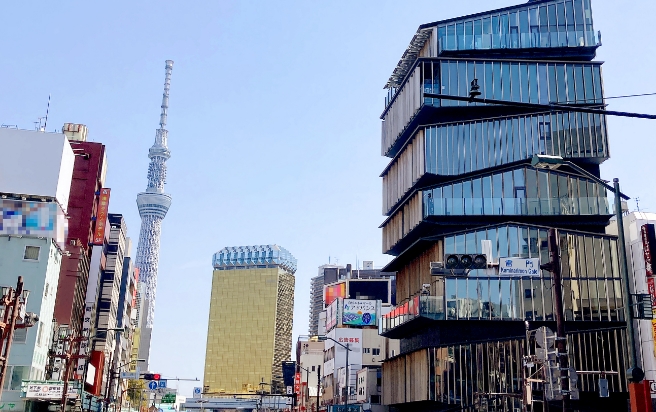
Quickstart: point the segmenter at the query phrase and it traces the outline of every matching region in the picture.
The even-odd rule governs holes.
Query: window
[[[26,343],[27,335],[27,330],[28,329],[25,328],[21,329],[17,329],[14,331],[13,342],[14,343]]]
[[[378,348],[373,348],[372,351],[372,355],[377,356],[375,355],[380,355],[380,349]]]
[[[370,399],[370,403],[373,404],[379,404],[381,403],[381,399],[380,395],[371,395]]]
[[[38,326],[37,339],[37,344],[38,346],[42,346],[43,332],[44,326],[43,322],[39,322]]]
[[[28,366],[14,366],[11,375],[11,380],[9,390],[20,390],[22,380],[26,380],[29,379],[29,375],[30,367]]]
[[[39,260],[40,248],[39,246],[27,246],[25,247],[24,256],[24,260]]]
[[[368,353],[366,354],[370,353],[370,350],[372,349],[368,348],[363,348],[363,353]]]

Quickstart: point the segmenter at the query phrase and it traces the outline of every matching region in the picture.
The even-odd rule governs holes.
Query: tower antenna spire
[[[171,76],[173,65],[173,60],[166,60],[165,73],[165,78],[163,95],[162,99],[160,120],[159,124],[161,129],[164,129],[167,123],[167,117],[169,98],[169,92]]]
[[[164,90],[162,99],[160,120],[153,146],[149,150],[148,155],[150,162],[147,175],[148,183],[145,191],[137,194],[137,204],[141,220],[142,218],[135,266],[140,269],[139,282],[144,285],[145,293],[144,313],[142,329],[142,337],[148,337],[142,342],[143,352],[141,346],[139,354],[143,358],[149,359],[150,341],[150,334],[152,330],[154,319],[159,256],[160,248],[161,224],[171,205],[172,197],[163,190],[166,182],[166,161],[172,156],[167,145],[168,132],[166,129],[170,83],[173,64],[173,60],[166,60]]]

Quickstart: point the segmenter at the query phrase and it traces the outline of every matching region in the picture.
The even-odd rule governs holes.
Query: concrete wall
[[[45,375],[45,369],[53,325],[52,320],[62,257],[61,253],[50,238],[37,238],[0,236],[0,285],[16,287],[17,275],[23,275],[24,286],[30,293],[26,310],[37,313],[40,319],[37,325],[28,329],[24,344],[19,340],[15,341],[11,348],[6,383],[8,388],[3,392],[0,405],[5,404],[5,409],[9,409],[8,403],[15,403],[13,411],[23,411],[24,404],[20,397],[20,380],[43,379]],[[40,247],[38,260],[23,260],[25,246],[35,246]]]
[[[51,133],[5,128],[0,128],[0,152],[2,156],[0,163],[0,192],[50,197],[56,198],[59,203],[65,211],[67,209],[74,163],[74,154],[65,134]]]

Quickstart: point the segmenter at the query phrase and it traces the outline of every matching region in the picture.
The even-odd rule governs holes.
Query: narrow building
[[[604,233],[613,211],[607,199],[609,186],[600,179],[600,164],[610,158],[605,114],[574,111],[579,106],[602,108],[604,102],[601,63],[593,60],[600,43],[593,27],[591,0],[535,0],[519,5],[420,25],[386,85],[389,92],[382,116],[382,154],[391,160],[383,172],[383,252],[395,257],[383,270],[397,272],[397,307],[382,318],[381,334],[400,340],[400,354],[383,363],[383,402],[399,411],[481,410],[489,411],[543,410],[544,402],[558,403],[562,396],[555,359],[549,354],[549,332],[534,334],[541,326],[556,330],[552,273],[538,267],[550,261],[548,231],[555,227],[560,249],[565,328],[570,367],[582,373],[569,388],[574,404],[597,410],[626,410],[628,358],[623,286],[618,263],[618,238]],[[562,104],[559,108],[519,107],[511,103]],[[599,384],[607,379],[610,398],[599,398]],[[468,100],[475,96],[507,102],[499,105]],[[478,257],[487,260],[482,268],[472,268],[470,259]]]

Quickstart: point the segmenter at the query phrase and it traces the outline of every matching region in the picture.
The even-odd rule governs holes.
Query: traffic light
[[[485,255],[481,254],[477,254],[473,255],[469,254],[451,254],[446,256],[445,263],[445,269],[463,269],[467,270],[478,269],[482,269],[487,267],[487,259]]]
[[[143,379],[148,380],[160,380],[161,378],[161,374],[155,373],[147,373],[143,375]]]

